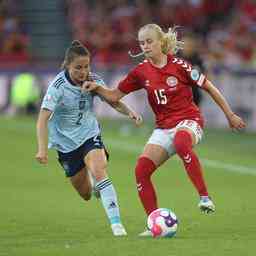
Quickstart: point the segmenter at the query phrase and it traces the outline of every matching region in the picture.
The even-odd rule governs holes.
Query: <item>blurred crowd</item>
[[[0,0],[0,64],[8,65],[8,63],[23,63],[28,61],[29,55],[28,50],[29,38],[25,30],[20,21],[20,8],[19,3],[15,0]]]
[[[185,0],[181,1],[177,0],[109,0],[100,1],[80,0],[67,0],[67,4],[68,18],[71,25],[73,38],[79,39],[87,45],[92,52],[94,57],[94,61],[99,65],[118,64],[116,65],[125,64],[130,62],[127,52],[131,50],[135,52],[139,51],[138,45],[136,40],[137,32],[141,25],[148,23],[156,23],[166,30],[175,25],[181,26],[178,29],[179,36],[182,38],[188,33],[197,38],[196,48],[204,58],[209,66],[214,64],[236,67],[256,68],[256,63],[255,59],[256,51],[255,43],[256,35],[256,1],[252,0]]]
[[[127,53],[130,49],[134,54],[140,51],[136,38],[138,29],[143,25],[149,23],[157,23],[165,30],[175,25],[179,26],[178,34],[181,39],[192,35],[197,41],[194,47],[203,58],[207,65],[221,65],[238,68],[256,68],[256,49],[255,45],[256,37],[256,0],[250,0],[138,0],[66,0],[66,7],[67,19],[70,26],[73,39],[80,39],[92,52],[94,63],[100,66],[120,65],[132,62]],[[21,8],[22,1],[14,0],[0,0],[0,64],[12,62],[27,62],[29,58],[29,47],[30,39],[29,34],[22,22]]]

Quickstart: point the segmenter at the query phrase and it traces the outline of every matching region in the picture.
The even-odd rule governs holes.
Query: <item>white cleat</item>
[[[198,205],[198,206],[203,213],[209,214],[215,212],[215,206],[211,199],[210,198],[206,196],[202,196],[200,199],[200,201]]]
[[[153,237],[153,236],[152,232],[148,229],[147,229],[138,235],[140,236],[138,237]]]
[[[115,223],[117,224],[112,224],[111,227],[112,231],[114,236],[126,236],[127,234],[126,230],[125,229],[121,223]]]

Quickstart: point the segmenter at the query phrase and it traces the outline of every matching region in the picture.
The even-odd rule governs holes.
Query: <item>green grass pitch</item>
[[[193,256],[206,255],[237,256],[254,255],[256,250],[256,205],[255,201],[256,167],[256,135],[245,133],[236,134],[226,131],[206,130],[204,140],[196,149],[205,167],[205,176],[212,196],[216,204],[216,213],[210,216],[202,215],[197,208],[198,197],[186,175],[181,162],[175,157],[162,166],[153,178],[158,193],[160,206],[170,208],[176,213],[180,222],[176,238],[166,239],[138,238],[137,234],[144,229],[146,219],[138,198],[134,178],[134,168],[137,156],[141,151],[151,131],[150,125],[137,129],[131,125],[123,122],[119,123],[105,120],[103,124],[103,138],[111,154],[108,170],[118,193],[123,221],[128,231],[128,237],[115,238],[112,235],[100,202],[94,199],[88,202],[82,201],[73,189],[64,175],[56,160],[56,155],[54,151],[50,152],[49,164],[45,166],[38,165],[34,159],[36,150],[35,127],[35,120],[28,118],[12,118],[0,117],[0,134],[1,138],[0,157],[1,161],[0,182],[0,255],[21,256],[59,256],[71,255],[110,256],[115,255],[119,256],[162,255]]]

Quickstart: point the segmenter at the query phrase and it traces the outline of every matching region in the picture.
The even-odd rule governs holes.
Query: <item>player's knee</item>
[[[92,174],[95,178],[96,181],[98,182],[102,180],[103,179],[107,178],[107,162],[103,162],[99,163],[90,168],[90,170]]]
[[[186,152],[192,148],[192,140],[191,136],[187,131],[181,130],[179,131],[177,131],[174,137],[173,144],[176,151],[178,155],[182,155],[186,154]]]
[[[93,175],[97,183],[98,182],[102,181],[102,180],[107,178],[108,177],[106,168],[99,168],[101,169],[97,169],[93,171],[92,170],[92,175]]]
[[[152,160],[146,157],[140,157],[137,162],[135,170],[136,180],[139,181],[145,179],[150,178],[152,174],[156,168],[156,166]]]

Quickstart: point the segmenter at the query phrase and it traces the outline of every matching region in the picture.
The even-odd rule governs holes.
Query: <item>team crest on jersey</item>
[[[173,76],[169,76],[166,80],[167,85],[173,88],[174,86],[175,88],[178,83],[178,79],[177,78]]]

